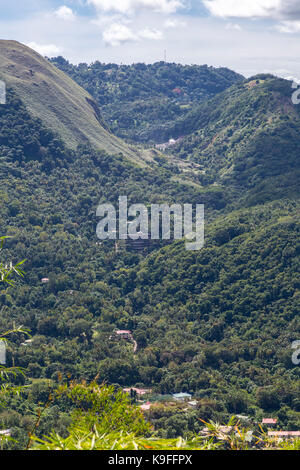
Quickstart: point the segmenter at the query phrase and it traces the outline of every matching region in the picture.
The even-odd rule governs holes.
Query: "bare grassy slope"
[[[69,77],[50,63],[40,55],[31,49],[15,41],[0,40],[0,78],[15,90],[33,115],[41,119],[46,126],[59,133],[69,147],[74,148],[80,143],[88,140],[93,145],[114,154],[121,153],[131,160],[141,165],[145,165],[144,160],[150,158],[147,152],[142,149],[137,149],[129,146],[121,140],[113,135],[106,129],[98,106],[90,95]]]

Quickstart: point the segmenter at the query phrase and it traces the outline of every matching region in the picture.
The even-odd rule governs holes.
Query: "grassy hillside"
[[[55,67],[33,50],[15,41],[8,41],[0,40],[0,78],[15,90],[26,105],[31,114],[40,119],[46,126],[59,134],[67,145],[74,149],[77,145],[88,141],[97,148],[102,149],[112,154],[121,153],[131,160],[141,165],[145,165],[144,160],[150,159],[150,155],[145,151],[131,148],[107,130],[102,118],[101,111],[93,98],[69,77]]]
[[[194,65],[190,66],[172,63],[160,62],[148,65],[139,63],[131,65],[104,64],[97,61],[90,65],[81,63],[77,66],[72,65],[62,57],[58,57],[50,60],[90,93],[101,107],[104,116],[113,132],[120,137],[130,139],[136,142],[153,143],[163,142],[170,123],[178,120],[183,117],[198,104],[214,96],[239,81],[243,80],[242,76],[226,68],[218,68]]]

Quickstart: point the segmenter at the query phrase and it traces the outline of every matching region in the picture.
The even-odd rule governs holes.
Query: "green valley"
[[[209,448],[208,440],[197,440],[207,421],[226,423],[234,416],[242,416],[257,431],[264,416],[276,418],[284,430],[298,431],[300,423],[299,367],[292,362],[292,343],[300,338],[300,275],[299,172],[300,128],[299,109],[291,103],[291,82],[263,74],[247,80],[227,69],[166,64],[119,66],[98,63],[74,67],[60,57],[51,63],[15,42],[0,41],[0,77],[7,82],[7,103],[0,106],[0,210],[1,236],[9,236],[0,254],[2,263],[24,261],[24,277],[15,277],[15,286],[0,283],[0,333],[22,325],[22,331],[12,332],[7,350],[7,367],[18,368],[0,390],[6,405],[0,409],[0,429],[9,429],[14,440],[3,444],[9,448],[27,448],[29,433],[41,438],[52,435],[41,448],[76,448],[76,438],[96,429],[95,437],[83,439],[84,445],[108,449],[119,437],[127,449],[134,448],[133,440],[137,438],[138,448],[177,448],[180,435],[188,448]],[[98,241],[96,233],[98,203],[117,204],[119,195],[127,195],[130,203],[157,204],[205,204],[205,248],[194,252],[186,251],[184,241],[154,241],[142,252],[115,240]],[[163,153],[154,149],[154,142],[183,137]],[[133,393],[126,399],[123,389],[148,390],[144,398]],[[177,393],[186,393],[194,404],[176,402]],[[182,103],[173,97],[176,87],[185,91]],[[19,394],[7,394],[5,385],[22,388]],[[136,118],[137,126],[126,121],[126,113]],[[151,405],[142,415],[136,406]],[[120,138],[139,142],[137,148]],[[39,409],[44,409],[36,426]],[[120,109],[120,121],[114,118]],[[219,436],[213,426],[213,437]]]

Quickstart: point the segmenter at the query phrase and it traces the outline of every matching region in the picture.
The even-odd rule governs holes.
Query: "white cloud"
[[[184,7],[185,3],[185,0],[87,0],[89,5],[90,4],[94,5],[96,8],[105,12],[116,12],[126,14],[132,13],[142,9],[149,9],[154,11],[163,13],[168,14],[173,13]]]
[[[119,23],[112,23],[103,33],[103,39],[106,44],[112,46],[117,46],[123,43],[129,42],[131,41],[135,41],[138,39],[137,37],[129,27],[123,24]]]
[[[292,21],[286,20],[288,21],[283,21],[279,24],[277,26],[278,31],[289,34],[295,33],[299,33],[300,31],[300,21]]]
[[[61,6],[61,7],[57,9],[54,13],[58,18],[67,21],[74,21],[76,17],[72,9],[66,6]]]
[[[300,33],[300,4],[299,0],[215,0],[203,0],[203,2],[212,15],[225,18],[260,18],[271,19],[279,21],[275,28],[282,33]]]
[[[239,24],[235,23],[227,23],[225,27],[226,30],[233,31],[241,31],[242,29],[242,28]]]
[[[145,29],[138,32],[138,37],[141,38],[152,40],[159,40],[163,39],[163,34],[161,31],[153,29],[147,28],[145,28]]]
[[[211,14],[215,16],[224,17],[268,17],[273,15],[281,9],[282,5],[282,0],[203,0],[204,5],[207,7]]]
[[[268,18],[295,21],[300,18],[300,4],[299,0],[203,0],[204,4],[211,14],[215,16],[227,18],[231,17],[250,18]]]
[[[53,44],[47,44],[41,45],[43,44],[38,44],[35,42],[32,42],[25,44],[29,47],[37,52],[43,56],[52,57],[56,56],[62,52],[61,48]]]
[[[187,23],[183,21],[180,21],[176,19],[172,19],[170,18],[165,21],[164,26],[166,29],[170,29],[179,27],[183,27],[187,26]]]
[[[120,22],[116,22],[111,24],[108,28],[104,30],[103,35],[103,39],[106,45],[113,46],[118,46],[125,43],[132,42],[137,42],[143,39],[151,40],[155,40],[155,41],[163,39],[163,33],[156,29],[152,29],[147,27],[139,31],[135,32],[128,26]]]
[[[140,24],[139,20],[146,15],[153,20],[157,13],[166,14],[171,14],[176,12],[179,8],[183,7],[187,0],[87,0],[88,3],[94,5],[98,11],[98,18],[91,21],[103,30],[102,34],[105,45],[116,46],[130,42],[140,42],[144,40],[158,41],[164,38],[163,32],[155,27],[158,23],[163,27],[168,28],[179,26],[179,22],[173,23],[168,22],[167,26],[163,26],[160,19],[155,21],[154,27],[144,26],[146,23]],[[134,20],[134,28],[130,25]]]
[[[176,19],[171,21],[171,19],[163,25],[161,18],[156,14],[167,15],[175,13],[180,9],[184,7],[188,0],[87,0],[87,3],[96,7],[98,15],[97,19],[92,20],[92,23],[100,27],[103,31],[103,40],[106,45],[115,46],[130,42],[140,42],[144,40],[158,41],[164,39],[164,33],[160,29],[167,28],[173,28],[184,24]],[[141,23],[141,17],[145,21],[145,16],[148,24],[148,18],[152,20],[152,25],[155,18],[154,27],[145,26],[145,22]],[[157,24],[161,25],[159,30]],[[134,26],[130,25],[134,22]]]

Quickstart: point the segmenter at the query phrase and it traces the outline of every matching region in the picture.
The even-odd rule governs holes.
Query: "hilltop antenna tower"
[[[165,48],[164,53],[164,61],[166,64],[167,60],[167,51]]]

